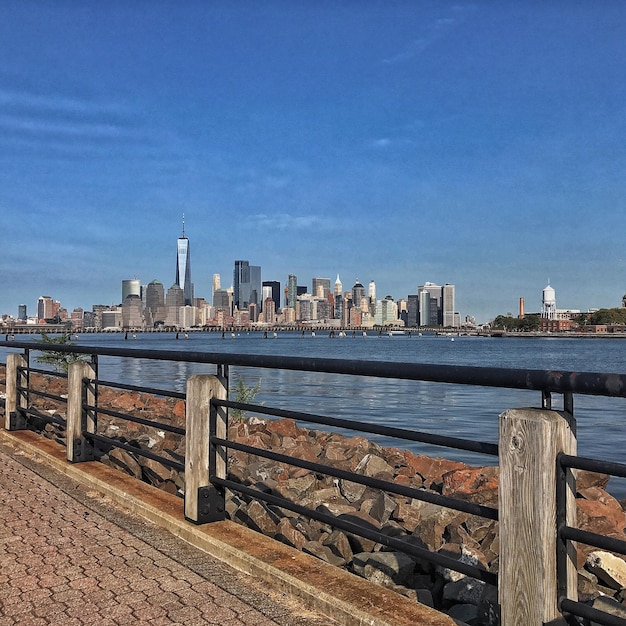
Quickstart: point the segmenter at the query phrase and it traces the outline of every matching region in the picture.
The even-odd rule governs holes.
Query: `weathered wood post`
[[[499,508],[500,543],[499,596],[502,626],[540,626],[547,623],[558,624],[562,616],[558,609],[557,558],[557,521],[556,504],[557,456],[560,452],[576,455],[576,440],[573,416],[549,410],[527,408],[507,410],[500,415],[499,453],[500,463]],[[577,579],[576,564],[570,553],[561,589],[566,589],[568,598],[577,599]],[[575,526],[575,488],[571,479],[568,483],[565,517],[568,525]]]
[[[95,406],[95,390],[91,384],[83,384],[83,378],[95,379],[95,368],[89,363],[80,361],[69,364],[68,373],[67,419],[66,428],[66,459],[73,463],[93,460],[93,447],[82,432],[94,433],[96,426],[95,417],[91,411],[83,411],[83,403]]]
[[[6,388],[5,411],[5,430],[22,430],[26,428],[26,420],[20,409],[27,409],[27,398],[16,388],[19,386],[26,387],[27,376],[22,368],[27,368],[28,364],[25,355],[14,353],[7,354],[6,367]]]
[[[185,518],[198,524],[225,519],[225,503],[224,490],[211,485],[209,479],[209,471],[219,478],[226,478],[226,450],[222,448],[210,450],[209,442],[211,434],[224,439],[227,435],[227,409],[222,407],[215,408],[211,404],[211,398],[227,399],[227,389],[224,377],[209,375],[196,375],[189,378],[187,384],[186,409],[185,499]]]

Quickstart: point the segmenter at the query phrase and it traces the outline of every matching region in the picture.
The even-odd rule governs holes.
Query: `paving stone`
[[[22,457],[13,457],[4,449],[0,449],[0,605],[0,626],[42,626],[62,624],[66,626],[143,626],[154,626],[218,624],[222,626],[321,626],[333,623],[327,618],[310,613],[292,599],[285,601],[270,595],[257,580],[239,573],[163,530],[105,501],[90,496],[84,488],[61,474]]]

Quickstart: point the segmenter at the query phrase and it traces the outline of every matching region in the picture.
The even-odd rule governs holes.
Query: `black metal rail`
[[[376,377],[479,386],[614,397],[626,397],[626,375],[621,374],[561,371],[551,370],[511,369],[482,367],[352,360],[325,358],[315,358],[217,353],[190,351],[175,351],[55,345],[54,352],[144,359],[240,366],[245,367],[277,369]],[[0,341],[0,347],[25,349],[46,352],[45,348],[32,342]]]

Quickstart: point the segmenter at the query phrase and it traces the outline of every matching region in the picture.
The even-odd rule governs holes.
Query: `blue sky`
[[[626,290],[625,236],[626,224],[626,5],[623,1],[461,2],[401,1],[285,2],[48,1],[6,0],[0,6],[0,313],[16,314],[20,302],[33,314],[39,295],[50,295],[68,308],[120,302],[122,279],[161,280],[167,289],[175,280],[176,241],[184,212],[196,294],[210,299],[212,274],[220,272],[223,286],[230,286],[235,258],[262,266],[263,279],[285,283],[290,272],[309,287],[313,276],[341,278],[345,288],[375,280],[379,296],[405,297],[426,281],[456,284],[456,309],[481,321],[516,309],[524,296],[527,311],[539,310],[542,289],[550,279],[560,308],[618,307]]]

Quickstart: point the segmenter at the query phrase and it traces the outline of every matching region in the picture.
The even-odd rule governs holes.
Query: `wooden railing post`
[[[576,441],[573,417],[549,410],[527,408],[507,410],[500,415],[499,453],[500,461],[499,505],[500,551],[499,576],[499,598],[502,626],[540,626],[547,623],[558,624],[562,617],[558,607],[556,492],[557,468],[557,456],[560,452],[576,455]],[[569,599],[577,599],[577,577],[575,560],[570,556],[561,588],[566,590]],[[568,525],[575,526],[575,492],[570,480],[565,515]]]
[[[195,375],[188,378],[186,401],[186,444],[185,467],[185,518],[197,524],[223,520],[225,516],[225,498],[224,489],[210,485],[209,472],[220,478],[226,478],[226,452],[223,448],[210,450],[209,440],[211,433],[224,439],[227,435],[227,409],[220,407],[216,409],[211,404],[211,398],[226,399],[227,389],[224,377],[209,375]]]
[[[96,425],[95,416],[90,412],[83,412],[83,403],[85,402],[91,405],[95,405],[95,393],[92,386],[83,384],[83,378],[95,379],[95,371],[92,365],[85,362],[80,361],[69,364],[68,372],[68,386],[66,432],[66,459],[73,463],[94,460],[93,447],[83,434],[83,431],[94,434]]]
[[[7,354],[6,367],[6,388],[5,411],[5,430],[22,430],[26,428],[26,419],[20,409],[27,409],[27,398],[17,390],[18,386],[26,387],[27,376],[21,368],[27,368],[28,364],[25,355],[14,353]]]

